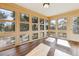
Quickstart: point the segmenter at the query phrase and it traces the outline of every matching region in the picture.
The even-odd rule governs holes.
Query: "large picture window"
[[[0,9],[0,20],[14,20],[15,18],[15,12],[13,11],[8,10],[4,9]]]

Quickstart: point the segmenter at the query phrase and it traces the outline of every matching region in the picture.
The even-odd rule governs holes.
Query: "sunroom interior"
[[[47,4],[50,6],[48,8],[44,8],[44,5],[45,3],[4,3],[0,3],[0,56],[79,56],[79,6],[78,8],[79,4],[77,3],[46,3]]]

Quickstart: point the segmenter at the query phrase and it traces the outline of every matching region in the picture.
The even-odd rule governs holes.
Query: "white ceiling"
[[[77,9],[79,9],[79,3],[51,3],[49,8],[43,8],[42,3],[16,3],[19,5],[34,11],[42,14],[46,16],[50,16],[55,15],[66,12],[71,11]]]

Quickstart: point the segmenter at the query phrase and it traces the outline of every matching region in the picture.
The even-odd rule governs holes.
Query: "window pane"
[[[0,31],[3,32],[14,31],[15,31],[15,22],[0,22]]]
[[[20,31],[28,31],[29,29],[29,24],[24,23],[20,23]]]
[[[40,24],[44,24],[44,19],[40,19]]]
[[[40,35],[41,38],[44,38],[44,32],[41,32]]]
[[[25,34],[21,35],[20,36],[21,42],[24,42],[29,40],[29,35]]]
[[[67,20],[64,18],[60,19],[58,21],[58,30],[66,30],[67,28]]]
[[[66,33],[58,32],[58,37],[59,37],[62,38],[60,37],[66,38],[67,36],[67,34]]]
[[[47,32],[46,34],[47,38],[49,36],[49,32]]]
[[[50,32],[50,36],[52,37],[56,37],[56,33],[54,32]]]
[[[21,17],[20,21],[25,22],[29,22],[29,15],[25,14],[21,14],[21,16],[19,17]]]
[[[48,25],[48,20],[45,20],[45,25]]]
[[[46,25],[46,30],[48,30],[48,25]]]
[[[38,23],[38,17],[32,17],[32,23]]]
[[[34,31],[38,30],[38,25],[36,24],[32,24],[32,30]]]
[[[40,25],[40,30],[44,30],[44,25]]]
[[[48,29],[48,20],[45,20],[45,27],[47,31]]]
[[[0,19],[3,20],[14,20],[15,18],[15,12],[13,11],[8,10],[4,9],[0,9]]]
[[[55,30],[56,28],[56,20],[51,20],[50,23],[50,28],[51,30]]]
[[[15,44],[15,37],[2,37],[4,38],[0,38],[0,48],[6,47],[11,45]]]
[[[72,23],[73,27],[73,31],[75,34],[79,34],[79,17],[74,17],[73,20],[73,25]]]
[[[32,36],[32,39],[38,39],[38,33],[34,33]]]

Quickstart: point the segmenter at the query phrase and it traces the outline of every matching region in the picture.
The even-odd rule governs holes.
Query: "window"
[[[15,22],[12,22],[12,20],[15,20],[15,12],[13,11],[8,10],[4,9],[0,9],[0,20],[11,20],[9,22],[5,21],[4,22],[0,21],[0,32],[8,32],[15,31]]]
[[[40,25],[40,30],[44,30],[44,25]]]
[[[56,20],[51,20],[50,23],[50,28],[51,30],[55,30],[56,28]]]
[[[8,10],[4,9],[0,9],[0,20],[14,20],[15,18],[15,12],[13,11]]]
[[[67,37],[67,33],[58,32],[58,37],[62,38],[60,37],[65,38]]]
[[[32,38],[33,39],[38,39],[38,33],[33,33]]]
[[[38,17],[33,16],[32,19],[32,23],[38,23]]]
[[[20,31],[28,31],[29,29],[29,24],[24,23],[20,23]]]
[[[48,25],[48,20],[45,20],[45,24]]]
[[[33,32],[34,31],[38,30],[38,25],[37,24],[33,24],[32,27]]]
[[[23,22],[29,22],[29,15],[25,14],[22,13],[20,17],[21,17],[20,21]]]
[[[58,20],[58,30],[66,30],[67,28],[67,22],[66,18],[62,18]]]
[[[16,44],[15,43],[15,37],[4,37],[0,38],[0,48],[3,48],[8,46]]]
[[[20,31],[29,31],[29,15],[24,13],[21,13],[20,16]]]
[[[52,37],[56,37],[56,33],[54,32],[50,32],[50,36]]]
[[[48,30],[48,25],[46,25],[46,30]]]
[[[15,22],[0,22],[0,32],[4,32],[15,31]]]
[[[79,17],[73,17],[73,24],[72,22],[73,30],[74,35],[75,34],[79,34]]]
[[[49,32],[47,32],[46,34],[47,38],[49,36]]]
[[[40,18],[40,30],[44,30],[44,19]]]
[[[45,20],[45,27],[47,31],[48,29],[48,20]]]
[[[44,32],[41,32],[40,35],[41,38],[44,38]]]
[[[24,35],[20,35],[21,42],[25,42],[29,40],[29,35],[27,34],[22,34]]]
[[[32,19],[32,29],[33,31],[37,31],[38,29],[38,17],[33,16]]]
[[[40,24],[44,24],[44,19],[40,18]]]

